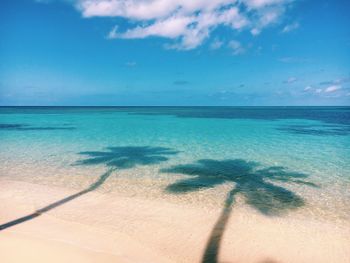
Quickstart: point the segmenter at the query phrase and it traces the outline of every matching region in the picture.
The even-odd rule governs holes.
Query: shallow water
[[[25,181],[81,189],[96,181],[107,171],[113,171],[110,176],[93,191],[111,192],[129,196],[135,196],[196,205],[206,208],[221,207],[227,193],[233,190],[238,206],[246,207],[252,213],[259,213],[267,216],[304,217],[330,221],[341,225],[350,219],[350,161],[350,107],[248,107],[225,107],[221,108],[203,107],[162,107],[146,108],[140,107],[68,108],[2,107],[0,111],[0,176]]]

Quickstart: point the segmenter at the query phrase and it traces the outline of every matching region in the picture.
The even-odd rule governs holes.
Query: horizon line
[[[36,108],[70,108],[68,107],[75,108],[111,108],[115,107],[116,108],[142,107],[147,108],[156,107],[160,108],[164,107],[188,107],[186,108],[195,107],[199,108],[202,107],[222,108],[225,107],[247,107],[245,108],[254,107],[310,107],[308,108],[316,107],[350,107],[350,105],[127,105],[129,106],[121,105],[0,105],[0,108],[12,107],[23,108],[27,107]]]

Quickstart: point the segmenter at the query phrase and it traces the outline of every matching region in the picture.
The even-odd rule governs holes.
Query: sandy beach
[[[26,221],[9,227],[0,232],[0,253],[4,262],[202,262],[211,232],[220,214],[220,209],[210,211],[189,206],[173,204],[156,200],[144,200],[116,195],[91,192]],[[350,231],[346,228],[340,229],[332,225],[318,222],[271,219],[257,214],[247,213],[239,209],[233,209],[218,248],[219,252],[217,262],[257,262],[261,263],[274,262],[345,262],[350,262]],[[24,182],[0,179],[0,216],[1,224],[7,223],[27,215],[49,204],[75,193],[76,190],[38,185]]]

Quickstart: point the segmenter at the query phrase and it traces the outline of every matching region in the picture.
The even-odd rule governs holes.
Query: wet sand
[[[204,255],[208,252],[208,239],[213,240],[212,231],[223,209],[207,209],[191,205],[170,203],[165,201],[141,199],[137,197],[127,197],[116,194],[103,194],[91,191],[17,224],[10,224],[0,232],[0,248],[1,262],[145,262],[203,262]],[[294,263],[313,262],[330,262],[345,263],[350,262],[350,228],[346,226],[339,227],[334,224],[312,220],[304,220],[281,217],[267,217],[247,209],[233,207],[232,211],[228,216],[228,222],[222,230],[223,236],[216,241],[217,256],[211,258],[211,262],[259,263],[286,262]],[[68,196],[75,194],[76,190],[4,179],[0,179],[0,225],[19,219]]]

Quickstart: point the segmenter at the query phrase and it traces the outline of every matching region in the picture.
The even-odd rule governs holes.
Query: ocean
[[[91,190],[107,194],[117,194],[193,205],[205,208],[220,207],[227,195],[236,200],[235,207],[247,208],[247,213],[256,213],[271,216],[298,218],[330,222],[340,226],[350,220],[350,107],[0,107],[0,177],[40,184],[80,189],[93,185]]]

